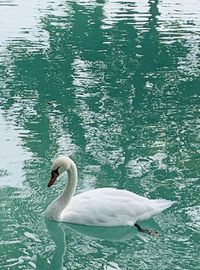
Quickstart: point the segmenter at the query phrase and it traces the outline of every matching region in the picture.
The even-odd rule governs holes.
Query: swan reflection
[[[81,225],[75,224],[67,224],[66,226],[75,232],[80,234],[88,236],[94,238],[103,240],[114,241],[122,241],[129,240],[135,236],[137,232],[136,228],[128,226],[112,227],[92,226]]]
[[[49,234],[51,238],[54,242],[56,246],[50,265],[48,269],[53,270],[63,270],[63,258],[65,254],[67,244],[66,242],[68,239],[68,234],[70,231],[81,236],[86,236],[89,238],[104,240],[111,241],[124,241],[132,239],[137,233],[137,229],[133,227],[124,227],[126,226],[120,227],[103,227],[80,225],[75,224],[61,223],[56,222],[45,219],[46,226],[48,230]]]
[[[62,270],[63,268],[63,257],[65,253],[66,246],[65,239],[65,232],[63,229],[62,224],[45,220],[46,226],[50,235],[50,236],[55,243],[56,246],[51,263],[48,269],[51,270]]]

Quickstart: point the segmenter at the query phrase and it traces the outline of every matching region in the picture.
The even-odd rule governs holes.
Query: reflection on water
[[[197,255],[198,243],[199,163],[199,57],[200,5],[198,0],[136,1],[113,0],[41,1],[34,0],[30,3],[24,0],[3,1],[0,4],[0,79],[0,200],[1,216],[0,227],[2,232],[0,240],[1,252],[0,269],[6,269],[14,267],[20,269],[48,269],[52,267],[67,269],[195,269],[199,259]],[[78,192],[94,188],[107,186],[127,189],[149,197],[162,197],[178,201],[175,207],[154,219],[162,232],[160,239],[144,238],[128,229],[94,230],[90,228],[76,226],[63,230],[58,224],[48,231],[43,219],[43,211],[55,196],[54,191],[47,192],[46,186],[52,160],[59,152],[71,155],[78,165],[79,173],[79,181]],[[61,181],[57,186],[58,191],[62,189]],[[110,241],[117,237],[122,241]],[[105,240],[105,232],[110,239]]]
[[[70,238],[68,239],[67,228],[73,231],[82,235],[90,236],[87,240],[89,242],[91,241],[90,237],[108,241],[124,241],[133,238],[136,234],[136,229],[129,227],[101,227],[87,226],[71,224],[60,224],[56,222],[52,222],[47,220],[45,220],[46,225],[49,233],[51,237],[55,244],[55,250],[52,257],[50,265],[48,269],[63,269],[63,258],[66,253],[66,246],[70,240]],[[40,262],[40,257],[39,260]]]
[[[61,224],[54,222],[50,222],[46,220],[45,222],[50,236],[55,243],[56,247],[55,248],[54,254],[49,267],[47,268],[50,269],[55,269],[59,270],[63,269],[63,257],[65,253],[66,248],[65,235],[64,229],[62,228],[62,224]]]
[[[132,227],[101,227],[77,225],[73,224],[68,224],[67,226],[74,231],[79,233],[85,235],[96,238],[104,240],[113,241],[121,241],[128,240],[132,238],[136,235],[136,229]]]
[[[14,187],[22,187],[22,183],[24,179],[23,164],[24,160],[30,159],[30,154],[22,148],[22,141],[20,137],[27,136],[27,132],[18,128],[14,125],[5,121],[5,120],[0,109],[0,131],[1,129],[0,136],[1,145],[0,158],[1,162],[0,163],[0,175],[1,179],[0,183],[0,187],[7,185]]]

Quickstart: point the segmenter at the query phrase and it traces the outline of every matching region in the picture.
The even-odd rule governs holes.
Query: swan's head
[[[58,176],[62,174],[63,172],[68,171],[73,163],[73,161],[68,157],[64,156],[60,156],[53,161],[51,173],[51,178],[48,184],[48,187],[51,187],[55,182]]]

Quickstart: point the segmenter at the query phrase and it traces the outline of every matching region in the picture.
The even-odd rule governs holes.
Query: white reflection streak
[[[186,1],[188,0],[180,0],[172,1],[168,0],[160,3],[159,6],[159,10],[160,14],[158,20],[159,18],[158,30],[161,34],[161,42],[166,44],[170,44],[182,40],[186,41],[185,43],[188,48],[187,56],[183,58],[180,56],[178,64],[179,65],[179,69],[183,70],[189,74],[199,76],[198,60],[199,50],[199,45],[200,35],[199,37],[200,29],[200,2],[196,0]]]
[[[81,5],[89,7],[93,9],[97,6],[97,1],[95,0],[76,0],[76,3],[79,5]]]
[[[71,135],[70,134],[63,126],[63,117],[60,116],[54,112],[53,114],[51,113],[49,114],[49,118],[50,124],[52,131],[54,144],[58,146],[58,151],[56,151],[60,154],[71,155],[75,152],[76,148],[75,144],[72,141]],[[66,125],[67,118],[64,119]]]
[[[62,16],[62,14],[65,14],[66,8],[66,2],[65,4],[65,8],[63,8],[64,4],[64,0],[61,0],[57,2],[44,1],[32,0],[34,1],[20,0],[15,0],[10,3],[2,1],[0,8],[0,51],[4,51],[7,45],[10,41],[25,39],[37,44],[37,48],[39,45],[42,47],[48,48],[49,44],[49,36],[48,32],[41,28],[41,18],[46,14],[52,14],[52,13],[56,16]]]
[[[109,0],[104,4],[103,8],[104,14],[103,25],[102,29],[107,29],[111,28],[120,21],[124,20],[129,21],[129,22],[139,26],[142,30],[145,24],[148,20],[149,14],[149,10],[148,1],[139,1],[139,0],[132,2],[134,1],[126,1],[120,0],[122,1]]]
[[[196,0],[186,1],[188,0],[179,0],[173,1],[169,0],[167,1],[160,2],[159,7],[159,11],[160,13],[159,18],[159,22],[158,31],[162,33],[162,41],[167,44],[175,42],[178,39],[183,39],[190,40],[191,34],[196,36],[199,40],[200,24],[200,2]]]
[[[23,165],[24,161],[30,158],[30,153],[29,153],[23,149],[22,144],[20,137],[19,131],[10,123],[8,124],[3,117],[1,111],[0,112],[0,139],[1,143],[0,152],[0,159],[1,163],[0,170],[0,186],[22,187],[22,183],[24,179],[23,172]]]
[[[198,230],[196,231],[200,231],[200,205],[196,205],[196,206],[189,207],[186,209],[186,213],[187,213],[191,220],[192,221],[188,222],[190,227],[193,227],[191,228]]]
[[[91,71],[90,72],[91,64],[92,63],[83,60],[80,58],[76,58],[75,60],[74,58],[73,67],[74,71],[73,82],[74,86],[84,88],[82,87],[87,88],[90,86],[96,85],[95,84],[96,80],[95,79],[95,75],[94,77]]]
[[[34,42],[39,40],[38,33],[38,31],[39,15],[38,9],[40,8],[37,1],[31,1],[19,0],[12,3],[12,6],[7,5],[1,6],[0,13],[0,26],[1,24],[0,33],[0,46],[4,45],[9,40],[18,40],[21,38],[25,38],[30,40]],[[42,36],[43,42],[48,40],[48,36],[47,33],[43,33]],[[26,29],[28,31],[22,31]],[[40,35],[41,37],[41,32]]]

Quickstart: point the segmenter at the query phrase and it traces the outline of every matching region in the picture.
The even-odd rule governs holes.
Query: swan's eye
[[[58,173],[59,166],[58,168],[52,171],[51,173],[52,177],[56,175],[59,176],[59,171]]]

